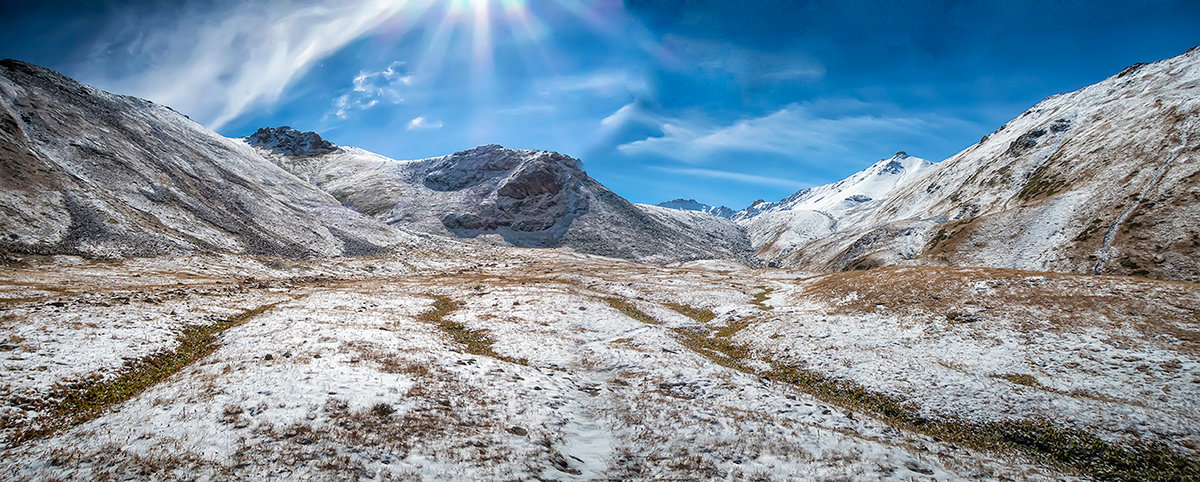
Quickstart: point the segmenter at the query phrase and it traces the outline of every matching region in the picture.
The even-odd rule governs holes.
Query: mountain
[[[729,219],[734,216],[735,211],[725,206],[713,206],[701,203],[693,199],[679,199],[658,203],[655,206],[679,210],[702,212],[714,216]]]
[[[526,247],[568,247],[580,252],[662,263],[700,259],[723,258],[753,262],[745,233],[728,219],[715,221],[663,213],[660,208],[631,204],[587,175],[576,159],[554,152],[512,149],[494,145],[482,146],[445,156],[416,160],[395,160],[357,148],[334,146],[316,135],[285,127],[263,128],[244,140],[261,154],[293,174],[316,185],[346,205],[388,224],[437,235],[481,239],[492,243]]]
[[[0,181],[0,251],[43,254],[77,254],[92,257],[150,256],[189,251],[315,257],[382,253],[398,245],[428,244],[428,234],[528,247],[568,247],[582,252],[661,263],[716,258],[753,262],[745,233],[733,223],[666,214],[653,207],[632,205],[585,174],[576,159],[553,152],[507,149],[494,144],[431,159],[398,162],[357,148],[337,146],[316,134],[288,128],[262,129],[245,139],[224,138],[170,109],[139,98],[116,95],[85,86],[55,72],[19,61],[0,61],[0,162],[6,175]]]
[[[0,251],[48,254],[76,254],[94,257],[146,256],[187,251],[211,251],[303,257],[380,253],[397,244],[413,242],[416,238],[345,207],[333,197],[272,164],[244,143],[220,136],[167,107],[138,98],[116,95],[89,87],[46,69],[12,59],[0,61],[0,167],[6,175],[0,177]]]
[[[631,204],[588,176],[575,158],[552,152],[483,146],[441,157],[400,161],[352,147],[337,146],[315,134],[288,128],[263,129],[244,139],[229,139],[205,129],[167,107],[90,88],[48,70],[13,60],[0,61],[0,162],[6,175],[0,178],[0,251],[109,257],[209,251],[306,257],[377,253],[431,234],[525,247],[567,247],[581,252],[660,263],[719,258],[831,271],[899,264],[979,266],[1081,273],[1134,275],[1200,282],[1200,172],[1196,144],[1200,129],[1200,48],[1174,58],[1132,66],[1090,87],[1048,98],[953,157],[936,164],[901,152],[837,183],[802,190],[778,202],[758,202],[724,219],[728,212],[686,199],[653,206]]]
[[[929,167],[888,194],[887,199],[850,223],[839,223],[832,233],[787,250],[769,251],[781,264],[827,270],[863,268],[888,264],[924,264],[997,267],[1083,273],[1137,275],[1166,279],[1200,281],[1200,170],[1200,48],[1194,48],[1179,56],[1148,64],[1136,64],[1103,81],[1077,91],[1048,98],[953,157]],[[767,245],[755,227],[762,209],[755,208],[735,218],[748,227],[756,247]]]
[[[771,262],[785,259],[797,248],[845,229],[853,229],[891,197],[898,188],[912,181],[934,165],[929,161],[898,152],[893,157],[881,160],[866,169],[835,183],[804,189],[778,202],[757,202],[735,214],[732,218],[745,228],[759,257]]]

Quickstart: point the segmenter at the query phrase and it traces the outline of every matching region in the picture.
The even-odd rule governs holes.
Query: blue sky
[[[580,158],[589,174],[631,201],[652,203],[682,197],[739,208],[757,199],[777,200],[803,187],[838,180],[900,150],[935,161],[951,156],[1047,96],[1094,83],[1133,63],[1170,57],[1200,43],[1200,2],[1076,2],[1070,1],[834,2],[583,0],[308,1],[6,2],[0,20],[0,56],[32,61],[107,90],[145,97],[171,106],[225,135],[243,136],[262,126],[288,125],[318,132],[338,144],[358,146],[399,159],[428,158],[483,144],[554,150]]]

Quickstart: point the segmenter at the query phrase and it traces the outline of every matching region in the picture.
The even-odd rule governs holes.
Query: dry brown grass
[[[772,310],[773,307],[765,303],[770,294],[774,292],[774,288],[761,287],[759,292],[755,294],[751,302],[753,304],[761,310],[765,311]]]
[[[1148,334],[1167,333],[1183,341],[1179,346],[1184,352],[1197,353],[1200,349],[1200,333],[1188,328],[1200,313],[1200,286],[1192,283],[1104,276],[1093,276],[987,268],[916,267],[904,266],[836,273],[817,277],[803,287],[803,294],[825,302],[833,314],[856,315],[876,313],[970,322],[992,319],[1019,320],[1026,322],[1050,321],[1050,329],[1103,326],[1104,320],[1130,324]],[[985,283],[992,293],[986,294],[976,289],[976,282]]]
[[[1035,388],[1043,388],[1042,384],[1033,375],[1027,374],[1019,374],[1013,373],[1009,374],[993,375],[994,378],[1002,379],[1012,383]]]

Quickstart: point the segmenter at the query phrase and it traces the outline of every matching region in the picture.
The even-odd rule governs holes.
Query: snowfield
[[[984,421],[1049,419],[1115,443],[1163,443],[1182,457],[1195,457],[1200,429],[1200,363],[1195,352],[1200,291],[1193,284],[982,269],[897,268],[820,276],[710,262],[664,267],[571,252],[497,247],[468,252],[301,261],[231,256],[98,262],[63,256],[7,265],[0,273],[0,354],[3,451],[0,473],[9,480],[122,478],[417,479],[756,479],[768,480],[1071,479],[1075,470],[1024,452],[975,446],[921,432],[857,405],[771,374],[787,362],[916,404],[925,416]],[[188,327],[218,324],[242,313],[245,318],[216,334],[213,350],[121,401],[68,414],[58,402],[87,387],[128,379],[147,355],[178,350]],[[713,351],[721,346],[747,347],[740,360]],[[1090,295],[1088,310],[1068,300]]]

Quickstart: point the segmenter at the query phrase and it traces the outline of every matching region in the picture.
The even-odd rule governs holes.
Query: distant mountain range
[[[701,203],[693,199],[675,199],[675,200],[658,203],[657,206],[671,209],[700,212],[722,218],[731,219],[737,212],[725,206],[713,206]]]
[[[0,205],[0,249],[18,253],[73,254],[95,257],[146,256],[186,251],[210,251],[310,257],[381,253],[398,246],[463,239],[526,247],[563,247],[587,253],[661,263],[717,258],[818,270],[862,269],[893,264],[986,266],[1200,281],[1200,164],[1196,147],[1200,134],[1200,50],[1194,48],[1176,58],[1132,66],[1093,86],[1048,98],[950,159],[935,163],[901,152],[839,182],[805,189],[777,202],[758,202],[740,211],[681,198],[654,206],[629,203],[587,175],[576,159],[557,153],[489,145],[431,159],[395,160],[354,147],[338,146],[315,134],[285,127],[265,128],[241,140],[222,137],[164,106],[91,88],[48,70],[15,60],[0,61]]]

